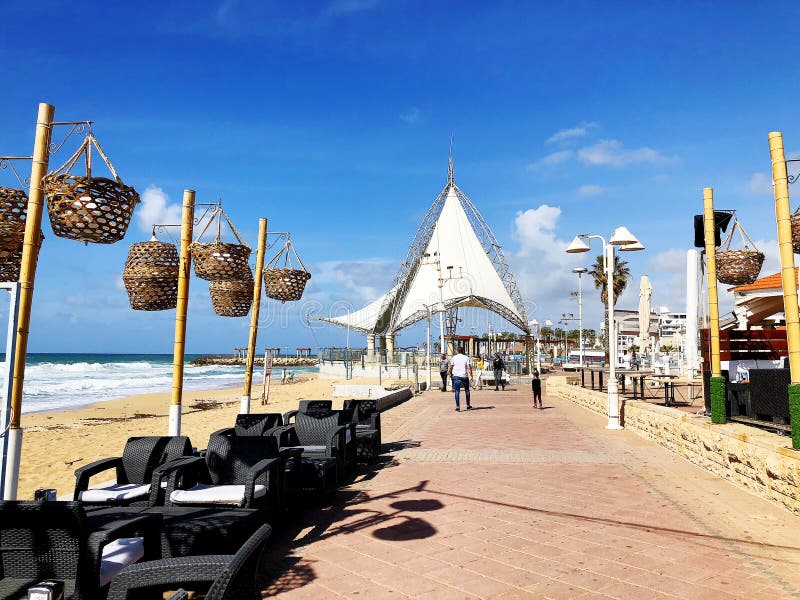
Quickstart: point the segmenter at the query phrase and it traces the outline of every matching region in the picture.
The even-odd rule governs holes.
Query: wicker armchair
[[[284,424],[288,425],[298,413],[309,414],[329,414],[332,410],[332,400],[303,400],[299,402],[298,409],[292,410],[284,413],[283,418]]]
[[[270,435],[278,427],[283,426],[283,415],[280,413],[252,413],[237,415],[234,428],[228,428],[217,431],[215,434],[228,434],[232,433],[240,436],[263,435]]]
[[[141,559],[152,559],[160,557],[158,523],[157,517],[140,515],[112,521],[93,531],[88,522],[82,506],[76,502],[30,502],[2,501],[0,508],[0,598],[7,599],[26,598],[28,588],[46,579],[65,580],[66,597],[76,600],[95,600],[104,598],[107,584],[125,566]]]
[[[189,438],[184,436],[149,436],[128,438],[121,457],[102,459],[79,468],[75,471],[76,481],[73,499],[88,504],[141,505],[155,505],[163,502],[163,493],[157,478],[153,486],[153,475],[156,468],[173,460],[192,455],[192,447]],[[89,482],[92,477],[112,469],[116,471],[116,482],[89,489]]]
[[[271,529],[269,525],[262,525],[234,555],[210,555],[169,559],[139,563],[126,568],[114,578],[107,600],[142,600],[162,597],[163,592],[178,587],[198,592],[206,591],[204,600],[238,600],[261,599],[255,583],[259,561]],[[169,597],[170,600],[184,600],[190,596],[184,589],[180,589]]]
[[[167,498],[164,505],[200,506],[220,505],[280,510],[282,474],[280,470],[282,462],[276,438],[272,436],[237,436],[211,435],[205,456],[181,460],[161,467],[156,471],[160,476],[167,477]]]
[[[381,428],[380,413],[377,408],[377,402],[373,400],[345,400],[344,409],[352,412],[352,421],[356,426],[356,459],[360,462],[374,463],[380,454],[381,446]]]

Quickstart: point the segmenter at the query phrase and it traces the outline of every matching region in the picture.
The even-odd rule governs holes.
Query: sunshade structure
[[[453,165],[451,157],[447,183],[428,211],[415,235],[407,255],[396,275],[392,286],[388,292],[362,309],[343,316],[319,320],[360,331],[367,334],[383,335],[392,334],[427,317],[428,311],[439,312],[460,307],[478,307],[494,312],[525,333],[530,333],[525,308],[512,273],[505,261],[501,247],[490,229],[468,197],[455,184]]]

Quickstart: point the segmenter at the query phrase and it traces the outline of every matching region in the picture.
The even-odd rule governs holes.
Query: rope
[[[281,258],[283,258],[283,267],[281,268],[294,270],[294,264],[292,258],[293,255],[303,271],[308,272],[308,270],[300,258],[289,237],[288,237],[287,240],[276,254],[267,262],[266,267],[269,268],[278,268],[277,265]]]
[[[217,232],[215,242],[219,243],[221,239],[221,228],[222,218],[224,217],[225,221],[233,234],[240,245],[249,247],[249,246],[240,234],[220,205],[212,210],[211,215],[195,241],[199,242],[212,224],[217,223]]]
[[[117,183],[123,184],[116,170],[97,140],[92,134],[88,134],[78,148],[67,160],[63,165],[51,172],[51,175],[68,174],[75,165],[82,154],[85,156],[86,174],[88,178],[92,178],[92,146],[95,147]]]
[[[720,245],[723,252],[729,251],[733,240],[734,231],[738,228],[740,237],[745,250],[749,250],[751,246],[755,251],[759,251],[756,245],[744,229],[738,219],[734,218],[733,225]]]

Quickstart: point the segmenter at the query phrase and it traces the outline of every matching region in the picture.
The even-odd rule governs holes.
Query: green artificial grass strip
[[[721,377],[711,377],[710,382],[711,418],[713,423],[720,424],[726,423],[726,391],[725,378]]]
[[[792,440],[793,448],[800,449],[800,384],[791,384],[788,386],[789,398],[790,420],[792,431]]]

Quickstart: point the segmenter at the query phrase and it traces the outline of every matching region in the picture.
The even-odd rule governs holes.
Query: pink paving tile
[[[681,459],[628,432],[607,433],[600,418],[563,400],[545,398],[552,410],[532,413],[525,388],[504,393],[476,392],[474,404],[494,405],[495,409],[454,415],[449,394],[425,394],[383,414],[384,441],[411,440],[420,445],[398,453],[395,465],[376,471],[373,478],[358,477],[348,488],[357,494],[342,507],[302,513],[309,529],[301,544],[277,532],[264,574],[268,593],[289,598],[362,597],[479,598],[528,598],[597,597],[597,593],[622,598],[724,596],[731,593],[722,582],[730,578],[736,592],[750,598],[757,592],[776,598],[791,595],[800,583],[784,566],[800,562],[796,541],[775,538],[771,529],[748,526],[748,544],[727,541],[741,537],[741,529],[719,530],[742,514],[770,512],[764,523],[781,522],[784,531],[796,530],[797,521],[720,479],[717,483]],[[420,501],[439,501],[438,510],[405,510]],[[699,472],[709,493],[686,486]],[[421,410],[428,416],[425,422],[413,421]],[[670,490],[680,487],[679,495],[671,501]],[[297,556],[287,561],[289,549]]]

